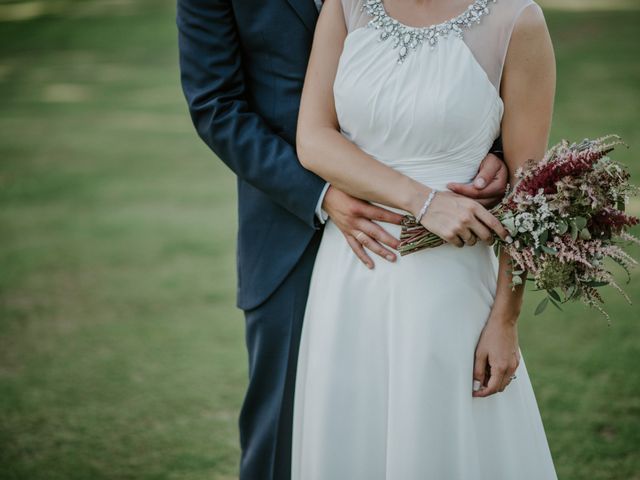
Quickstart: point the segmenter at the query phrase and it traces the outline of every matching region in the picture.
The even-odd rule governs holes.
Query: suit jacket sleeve
[[[263,192],[273,200],[313,228],[320,228],[315,213],[316,204],[325,184],[323,179],[306,169],[299,163],[294,147],[274,132],[259,114],[251,110],[246,100],[239,39],[232,7],[229,0],[177,0],[177,19],[182,89],[186,97],[193,122],[200,137],[237,176]]]
[[[502,143],[502,139],[501,135],[496,138],[489,152],[494,154],[504,161],[504,155]]]

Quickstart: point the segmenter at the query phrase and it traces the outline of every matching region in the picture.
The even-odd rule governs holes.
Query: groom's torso
[[[260,115],[277,135],[294,146],[300,98],[318,13],[314,0],[229,0],[233,9],[241,53],[245,87],[244,94],[251,110]],[[256,307],[269,296],[297,263],[315,231],[250,184],[238,178],[238,209],[239,221],[237,262],[238,280],[238,306],[244,310]]]
[[[243,58],[247,98],[256,113],[260,114],[275,131],[291,143],[295,142],[295,132],[301,93],[313,37],[313,31],[319,14],[314,0],[236,0],[232,1]]]

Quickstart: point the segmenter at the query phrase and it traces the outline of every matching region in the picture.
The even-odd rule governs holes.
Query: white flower
[[[534,227],[535,218],[531,213],[527,212],[523,212],[517,214],[515,218],[515,224],[518,232],[529,232],[533,231]]]

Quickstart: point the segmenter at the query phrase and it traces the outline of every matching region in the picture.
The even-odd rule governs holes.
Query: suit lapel
[[[318,16],[318,11],[316,6],[314,0],[287,0],[290,5],[295,11],[307,28],[312,32],[314,31]]]

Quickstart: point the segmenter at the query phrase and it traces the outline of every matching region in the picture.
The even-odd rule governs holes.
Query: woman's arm
[[[303,166],[319,175],[337,188],[356,197],[417,213],[421,206],[417,204],[429,194],[430,188],[394,170],[366,154],[341,134],[335,109],[333,87],[339,59],[347,33],[340,0],[326,0],[324,4],[316,27],[313,45],[301,99],[297,133],[297,149],[299,158]]]
[[[535,4],[526,8],[519,17],[511,38],[503,73],[501,92],[505,107],[502,123],[502,135],[505,159],[510,172],[510,184],[515,185],[514,172],[529,159],[541,159],[546,151],[552,118],[556,76],[554,53],[546,23],[540,7]],[[488,387],[474,393],[474,396],[485,396],[504,390],[520,361],[517,336],[517,321],[523,300],[524,282],[513,291],[510,286],[509,257],[503,250],[500,255],[496,297],[490,316],[479,340],[475,356],[474,379]],[[484,373],[488,364],[491,368],[490,377]]]
[[[340,56],[347,33],[340,0],[326,0],[316,27],[314,41],[302,94],[297,133],[297,149],[300,160],[304,166],[329,182],[338,189],[358,198],[405,210],[416,215],[431,191],[429,187],[393,169],[365,153],[340,133],[334,101],[333,86]],[[490,241],[492,229],[504,240],[509,234],[496,218],[474,200],[449,192],[438,192],[422,221],[424,226],[445,240],[458,246],[463,246],[463,241],[472,238],[472,233],[483,240]]]

